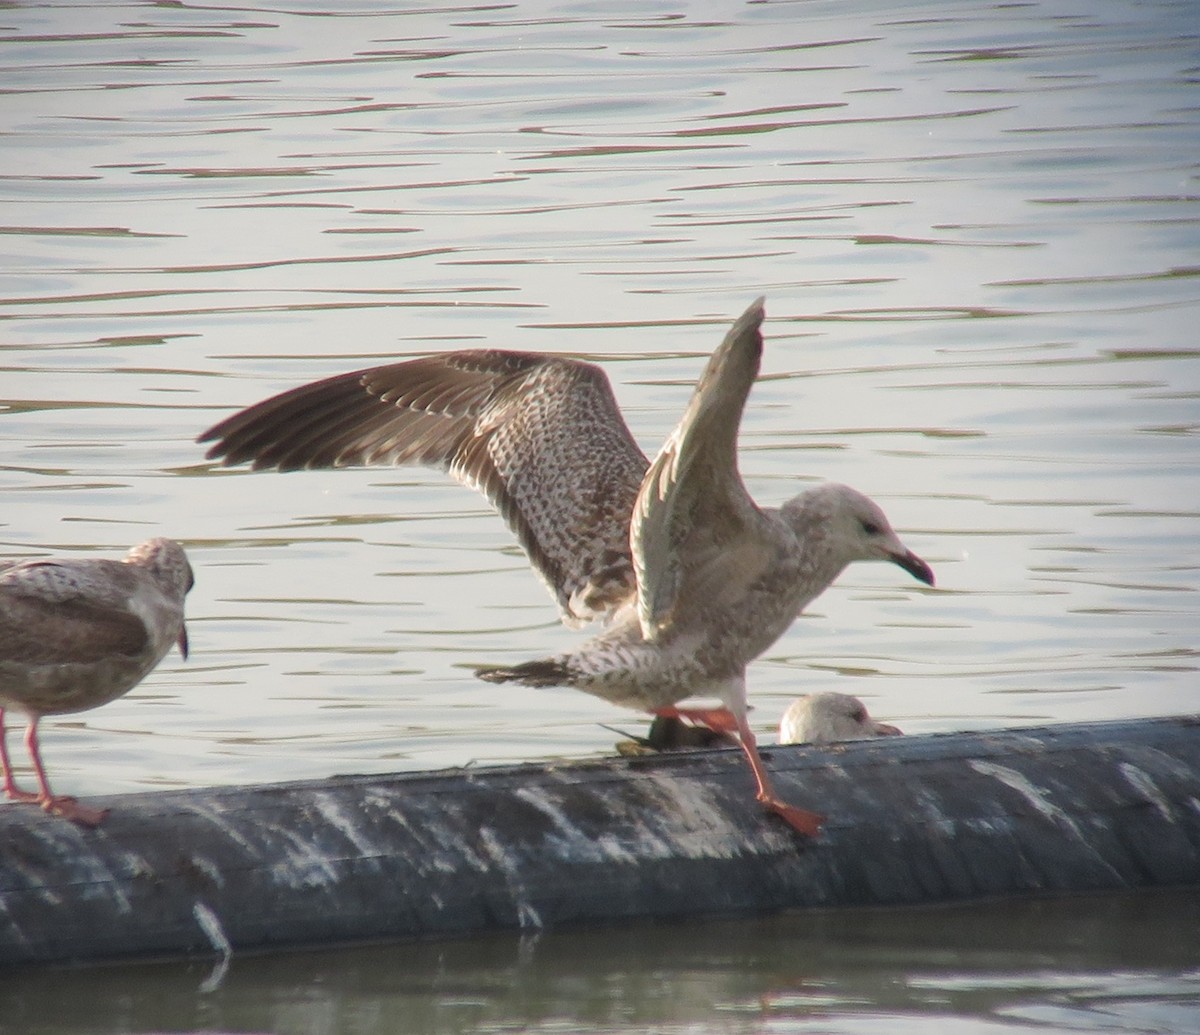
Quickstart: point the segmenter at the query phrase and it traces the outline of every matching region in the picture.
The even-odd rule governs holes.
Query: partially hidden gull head
[[[779,513],[791,527],[800,542],[805,543],[832,568],[831,578],[853,561],[882,560],[894,563],[925,584],[934,586],[934,575],[930,566],[902,543],[878,504],[863,494],[847,486],[835,483],[827,483],[806,491],[784,504]]]
[[[791,704],[782,717],[779,728],[779,744],[815,743],[820,744],[885,736],[901,735],[902,730],[892,725],[879,722],[871,717],[862,701],[855,697],[837,692],[823,692],[800,697]]]

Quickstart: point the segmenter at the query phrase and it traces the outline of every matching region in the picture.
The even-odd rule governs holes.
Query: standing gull
[[[42,715],[75,713],[103,705],[125,694],[151,671],[175,643],[187,657],[187,637],[184,622],[184,598],[194,581],[183,547],[171,540],[155,537],[132,548],[124,559],[40,559],[0,564],[0,762],[3,768],[3,789],[10,800],[38,802],[44,810],[84,825],[96,826],[106,813],[80,805],[74,798],[52,795],[40,756],[37,725]],[[37,794],[17,788],[5,742],[4,713],[11,708],[28,714],[26,741],[39,789]]]
[[[806,491],[776,509],[757,507],[737,471],[737,428],[762,355],[763,299],[758,300],[738,319],[710,360],[681,421],[651,464],[625,426],[605,373],[591,364],[543,354],[487,350],[454,352],[345,374],[296,388],[239,412],[206,431],[199,441],[216,441],[207,457],[281,471],[354,465],[419,463],[439,467],[488,498],[507,522],[555,599],[568,626],[603,619],[603,631],[574,650],[519,665],[477,669],[481,679],[537,686],[568,686],[660,716],[684,717],[724,732],[736,732],[756,778],[758,801],[806,835],[818,833],[821,816],[785,803],[774,793],[747,719],[745,670],[853,560],[890,560],[932,586],[932,569],[900,542],[878,505],[850,488],[829,483]],[[720,698],[722,707],[680,709],[676,702],[695,695]]]

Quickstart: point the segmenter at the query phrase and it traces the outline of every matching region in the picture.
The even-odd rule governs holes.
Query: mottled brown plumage
[[[451,353],[343,375],[292,390],[234,415],[202,434],[201,441],[216,441],[208,457],[282,469],[378,463],[423,463],[441,467],[486,495],[504,515],[570,623],[602,616],[606,629],[574,650],[521,664],[479,669],[481,679],[538,686],[565,685],[665,717],[688,717],[738,736],[757,779],[759,800],[802,832],[816,833],[820,817],[785,804],[773,793],[747,720],[745,667],[780,636],[802,610],[854,560],[889,559],[928,584],[934,580],[928,565],[901,544],[877,504],[846,486],[825,485],[806,491],[775,510],[757,507],[736,470],[740,416],[759,368],[764,314],[760,298],[737,320],[709,361],[683,417],[651,465],[629,435],[603,372],[582,362],[533,354],[480,351]],[[691,695],[716,695],[723,708],[680,710],[675,703]]]
[[[63,558],[0,563],[0,760],[5,794],[12,800],[37,802],[48,811],[89,826],[99,822],[104,813],[81,806],[73,798],[52,795],[40,757],[37,724],[43,715],[72,713],[101,706],[127,693],[161,661],[173,643],[187,656],[183,604],[194,579],[184,551],[175,541],[157,538],[135,546],[123,560]],[[9,708],[25,712],[29,718],[26,740],[40,790],[35,794],[17,788],[5,742],[4,714]]]
[[[199,441],[217,441],[207,455],[230,465],[250,461],[255,469],[289,470],[351,466],[420,464],[444,469],[462,483],[483,493],[503,516],[558,604],[565,622],[574,626],[606,615],[633,592],[634,578],[628,532],[629,517],[648,463],[622,419],[606,375],[592,364],[547,355],[472,349],[348,373],[299,387],[239,412],[206,431]],[[564,429],[585,429],[583,434],[565,434]]]

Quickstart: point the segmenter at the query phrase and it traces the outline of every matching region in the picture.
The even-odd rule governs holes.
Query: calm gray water
[[[42,971],[0,985],[5,1031],[54,1035],[112,1032],[219,1031],[364,1035],[478,1032],[599,1033],[807,1033],[827,1035],[1011,1035],[1016,1032],[1126,1032],[1192,1035],[1200,1031],[1200,902],[1194,894],[1171,893],[1000,903],[958,908],[817,912],[746,921],[548,933],[522,940],[508,935],[449,942],[335,950],[280,956],[236,958],[215,989],[210,964],[171,964]]]
[[[599,4],[578,2],[432,7],[377,3],[204,6],[82,2],[0,8],[0,558],[111,551],[156,533],[184,541],[199,575],[189,606],[193,659],[170,659],[130,696],[99,711],[45,723],[43,747],[57,790],[81,794],[602,753],[641,719],[569,690],[499,690],[472,680],[471,664],[529,658],[574,642],[499,521],[476,496],[420,469],[274,475],[212,469],[192,439],[230,410],[309,379],[402,356],[479,345],[563,351],[603,362],[642,446],[652,453],[679,417],[694,379],[729,322],[759,293],[768,295],[767,356],[743,429],[743,472],[758,499],[775,504],[815,479],[843,480],[875,496],[940,577],[933,591],[882,565],[854,568],[750,672],[756,723],[766,736],[796,692],[851,691],[908,733],[1197,711],[1200,428],[1199,31],[1191,2]],[[828,917],[796,951],[821,955],[823,980],[841,990],[820,1007],[787,984],[790,1006],[747,1018],[743,1006],[775,986],[758,924],[714,933],[652,934],[687,984],[700,972],[729,997],[664,997],[620,968],[623,932],[605,935],[612,965],[572,972],[588,940],[503,1002],[496,1030],[554,1026],[553,1002],[610,995],[634,1017],[586,1012],[596,1031],[658,1024],[680,1030],[862,1031],[871,1017],[854,992],[860,961],[824,946],[841,921]],[[1194,969],[1159,964],[1139,906],[1071,909],[1054,917],[1135,949],[1086,964],[1013,941],[993,969],[986,955],[902,1007],[920,1032],[951,1002],[1020,985],[1016,1015],[984,1016],[975,1029],[1182,1030],[1153,1018],[1181,997],[1200,1010]],[[428,1030],[457,1030],[411,982],[384,1008],[374,975],[515,949],[499,943],[234,965],[228,993],[273,1003],[317,997],[302,1021],[244,1020],[274,1030],[385,1032],[391,1008],[430,1017]],[[129,970],[103,987],[186,986],[192,1006],[152,1021],[119,1009],[96,1014],[95,1031],[208,1023],[196,975]],[[907,920],[872,964],[879,984],[925,981],[930,939],[906,945]],[[1152,1007],[1074,1010],[1075,983]]]

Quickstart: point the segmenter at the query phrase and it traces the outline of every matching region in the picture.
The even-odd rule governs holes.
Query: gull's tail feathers
[[[526,662],[513,666],[504,666],[482,667],[475,670],[475,675],[485,681],[495,683],[516,682],[527,686],[542,687],[569,685],[570,675],[568,667],[560,660],[548,658]]]

